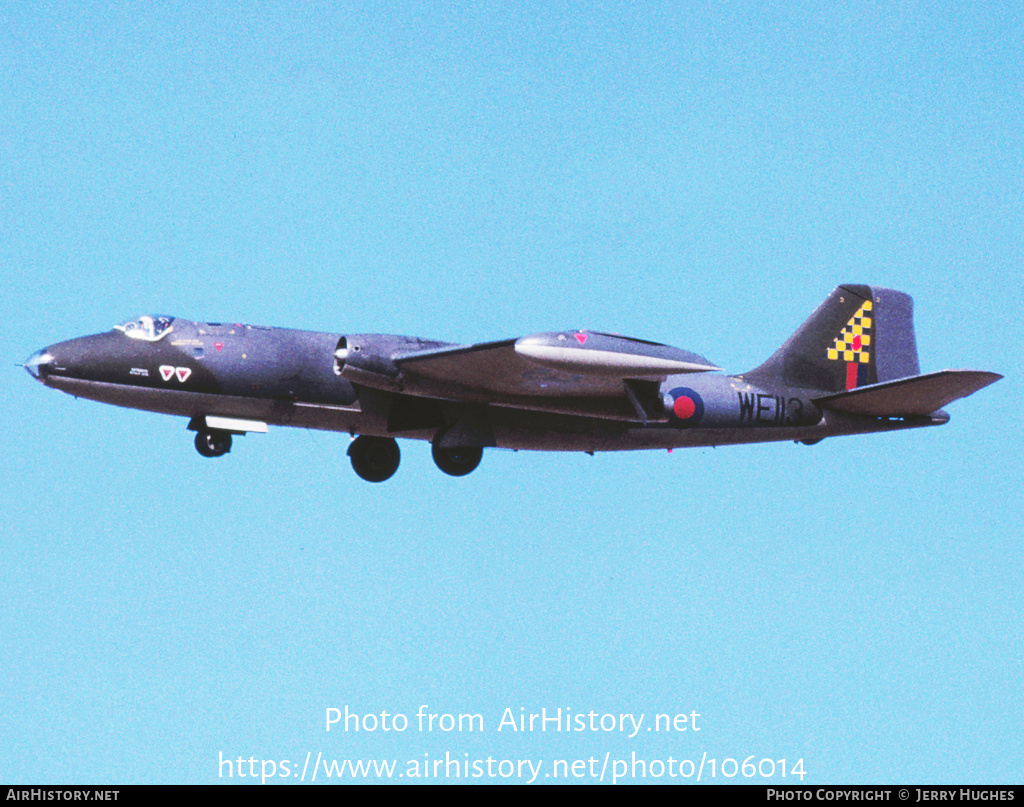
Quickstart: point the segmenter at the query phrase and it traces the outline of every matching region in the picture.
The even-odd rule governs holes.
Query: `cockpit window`
[[[115,329],[121,331],[130,338],[146,341],[158,341],[172,331],[173,317],[143,315],[138,318],[116,326]]]

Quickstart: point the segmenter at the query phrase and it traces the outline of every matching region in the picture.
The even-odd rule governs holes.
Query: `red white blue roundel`
[[[679,387],[671,390],[669,394],[673,400],[671,415],[671,422],[677,426],[692,426],[699,423],[704,413],[704,404],[700,395],[690,388]]]

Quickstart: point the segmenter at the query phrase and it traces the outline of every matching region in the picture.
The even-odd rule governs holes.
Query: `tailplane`
[[[816,405],[845,413],[878,417],[915,417],[931,415],[949,403],[969,395],[1003,377],[992,372],[964,370],[946,370],[940,372],[892,381],[813,399]]]

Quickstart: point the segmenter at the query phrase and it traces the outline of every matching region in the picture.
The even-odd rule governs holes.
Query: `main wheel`
[[[348,452],[354,470],[362,479],[372,482],[382,482],[391,477],[397,470],[400,460],[400,450],[396,441],[391,438],[376,437],[363,435],[356,438],[349,447]]]
[[[195,447],[200,454],[205,457],[217,457],[222,456],[230,451],[232,443],[232,437],[230,433],[213,430],[205,430],[197,432],[195,440]]]
[[[459,447],[441,448],[436,440],[432,445],[432,455],[435,463],[444,473],[454,476],[465,476],[477,468],[482,458],[482,447]]]

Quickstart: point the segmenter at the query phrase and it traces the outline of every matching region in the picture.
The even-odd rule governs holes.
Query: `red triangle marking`
[[[221,351],[225,343],[221,342],[215,342],[214,345],[215,349],[219,352]]]
[[[186,367],[180,367],[176,369],[177,375],[179,382],[183,383],[187,380],[191,373],[191,369]]]
[[[171,379],[174,374],[175,370],[173,367],[167,366],[160,366],[159,370],[164,381],[166,381]]]
[[[579,344],[584,345],[587,340],[587,334],[583,333],[577,333],[573,334],[579,343]]]

